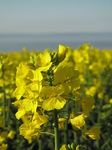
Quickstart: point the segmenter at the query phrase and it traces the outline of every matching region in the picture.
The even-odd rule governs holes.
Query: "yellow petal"
[[[94,126],[88,130],[84,131],[84,134],[88,135],[91,139],[96,140],[96,139],[100,139],[100,128],[96,126]]]
[[[93,106],[95,101],[93,97],[89,95],[87,96],[83,99],[81,103],[82,103],[82,109],[83,111],[92,109]]]
[[[16,133],[15,131],[11,130],[8,134],[8,138],[13,139],[14,139],[14,137]]]
[[[24,116],[26,112],[25,109],[20,109],[22,108],[18,109],[18,112],[16,113],[16,117],[18,120],[23,116]]]
[[[19,100],[23,95],[25,91],[24,87],[20,86],[18,87],[17,87],[13,93],[13,97],[14,96]]]
[[[66,146],[67,145],[63,144],[60,149],[61,150],[67,150]]]
[[[58,97],[47,98],[49,99],[44,100],[42,105],[43,109],[49,111],[55,109],[59,109],[63,108],[66,102],[67,101],[60,96],[56,96]]]
[[[75,117],[72,119],[70,119],[70,121],[73,127],[80,129],[81,129],[81,128],[85,123],[83,114],[79,115]]]

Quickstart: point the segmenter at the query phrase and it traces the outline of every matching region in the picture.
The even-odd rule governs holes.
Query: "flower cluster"
[[[16,77],[16,88],[13,94],[17,99],[13,104],[19,108],[16,114],[16,119],[22,119],[23,123],[20,127],[20,135],[24,136],[31,144],[33,138],[39,138],[43,131],[43,128],[47,128],[46,127],[51,120],[53,126],[59,128],[60,127],[64,127],[65,120],[72,125],[74,129],[82,130],[82,135],[88,134],[89,136],[89,131],[85,130],[85,119],[89,114],[89,113],[93,108],[94,104],[94,100],[92,96],[88,95],[86,96],[83,94],[79,79],[79,72],[76,68],[73,58],[73,49],[65,46],[59,45],[59,51],[51,52],[47,50],[41,53],[35,55],[30,58],[30,62],[26,63],[22,61],[17,68]],[[69,104],[69,102],[73,102],[75,104],[71,111],[69,116],[63,117],[61,118],[58,112],[63,110],[65,106]],[[50,117],[49,113],[53,113],[51,112],[55,112],[55,116],[53,120],[53,115]],[[99,139],[99,136],[94,135],[93,139]],[[57,116],[58,126],[56,123],[56,118]]]

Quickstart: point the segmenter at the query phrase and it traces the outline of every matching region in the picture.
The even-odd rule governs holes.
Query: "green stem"
[[[58,121],[57,110],[55,108],[54,113],[54,126],[55,140],[55,150],[59,150],[59,136],[58,125]]]
[[[8,123],[10,114],[9,116],[10,112],[10,108],[11,102],[11,93],[9,93],[10,98],[9,98],[8,102],[8,106],[7,117],[7,125]]]
[[[65,106],[65,110],[67,117],[66,121],[65,119],[65,123],[64,130],[65,130],[64,135],[64,145],[65,143],[67,147],[68,141],[68,123],[69,113],[68,109],[69,111],[69,105],[67,105]],[[64,112],[64,111],[63,110],[63,112]],[[64,117],[65,117],[65,116],[64,115]]]
[[[39,143],[39,150],[42,150],[41,138],[40,136]]]
[[[65,126],[64,139],[64,144],[66,144],[67,146],[68,140],[67,142],[68,136],[67,132],[68,130],[68,118],[65,122]]]
[[[41,134],[43,134],[55,136],[53,133],[45,132],[41,132]]]
[[[20,143],[20,139],[19,132],[19,120],[16,120],[16,130],[17,140],[17,144]]]
[[[77,135],[76,131],[72,134],[74,134],[74,144],[76,145],[78,142]]]

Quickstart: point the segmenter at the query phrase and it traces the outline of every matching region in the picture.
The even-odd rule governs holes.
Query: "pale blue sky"
[[[0,0],[0,33],[38,33],[67,32],[112,32],[112,0]]]

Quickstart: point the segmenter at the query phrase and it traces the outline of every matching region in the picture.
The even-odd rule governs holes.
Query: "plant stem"
[[[10,112],[10,108],[11,102],[11,93],[9,93],[10,98],[9,98],[8,102],[8,106],[7,117],[7,125],[8,123],[10,114],[9,116]]]
[[[67,146],[68,140],[67,142],[68,136],[67,132],[68,126],[68,118],[65,122],[65,126],[64,139],[64,144],[66,144]]]
[[[74,144],[76,145],[78,142],[77,135],[76,131],[72,134],[74,134]]]
[[[58,125],[58,121],[57,110],[55,108],[54,113],[54,126],[55,140],[55,150],[59,150],[59,136]]]
[[[39,141],[39,150],[42,150],[41,138],[40,136]]]
[[[43,134],[55,136],[53,133],[45,132],[41,132],[41,134]]]
[[[64,135],[64,145],[65,143],[67,147],[68,139],[68,124],[69,112],[68,111],[69,107],[68,106],[70,105],[66,105],[65,108],[66,112],[65,110],[67,117],[66,121],[65,119],[65,123],[64,130],[65,130]]]

